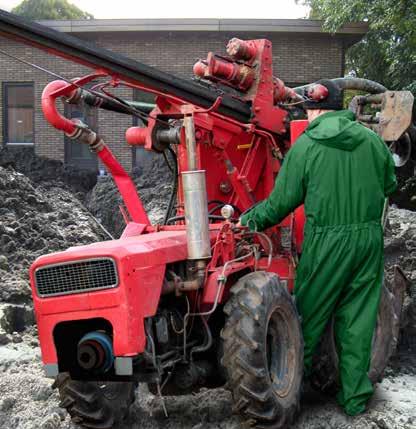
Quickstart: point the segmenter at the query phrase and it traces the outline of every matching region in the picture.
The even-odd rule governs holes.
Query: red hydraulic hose
[[[68,83],[62,80],[58,80],[49,83],[43,90],[41,102],[44,115],[48,122],[52,125],[57,129],[65,132],[69,136],[74,135],[77,130],[76,126],[74,122],[66,118],[60,114],[56,107],[56,100],[57,96],[53,94],[58,90],[68,86],[68,96],[73,90]]]
[[[150,223],[134,184],[130,177],[109,149],[99,137],[92,131],[88,129],[80,129],[74,121],[66,118],[60,114],[56,107],[56,92],[68,85],[68,94],[63,94],[60,90],[60,96],[69,96],[73,89],[67,82],[61,80],[49,83],[45,88],[42,94],[42,110],[47,121],[57,129],[63,131],[70,137],[76,136],[78,132],[82,134],[83,130],[86,134],[84,139],[96,147],[96,153],[111,174],[121,195],[132,221],[138,223],[149,225]]]

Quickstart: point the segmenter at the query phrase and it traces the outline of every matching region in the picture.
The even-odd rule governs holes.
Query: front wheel
[[[102,382],[80,381],[72,380],[68,373],[60,373],[55,381],[53,387],[58,388],[61,401],[59,405],[67,410],[70,415],[73,422],[84,428],[93,429],[110,429],[123,420],[127,416],[130,406],[134,402],[135,382]]]
[[[234,401],[234,409],[245,419],[255,423],[257,427],[279,429],[292,423],[298,410],[303,370],[303,342],[299,318],[295,305],[286,288],[275,274],[259,271],[243,276],[231,289],[231,296],[224,308],[227,318],[221,334],[224,347],[222,362],[227,375],[228,386],[232,392]]]

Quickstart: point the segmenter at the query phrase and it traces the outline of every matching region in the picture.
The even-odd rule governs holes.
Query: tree
[[[346,62],[349,71],[355,71],[358,77],[363,77],[378,81],[390,89],[409,89],[416,95],[416,0],[298,0],[296,2],[311,6],[309,18],[322,19],[324,29],[333,33],[348,22],[361,21],[368,21],[369,30],[363,40],[353,46],[347,51]]]
[[[53,20],[72,19],[93,19],[93,15],[83,11],[76,6],[70,3],[66,0],[24,0],[18,5],[11,12],[32,20],[49,19]]]

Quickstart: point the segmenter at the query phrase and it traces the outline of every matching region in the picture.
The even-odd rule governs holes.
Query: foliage
[[[24,0],[18,5],[11,12],[32,20],[50,19],[51,20],[74,19],[92,19],[93,15],[83,11],[76,6],[70,3],[66,0]]]
[[[347,22],[362,21],[369,21],[369,31],[362,41],[351,47],[347,53],[347,66],[350,71],[355,71],[358,77],[364,77],[380,82],[390,89],[407,89],[416,94],[416,0],[297,0],[298,3],[309,5],[311,8],[310,19],[323,19],[326,31],[334,32]]]
[[[352,100],[355,96],[361,95],[365,95],[366,93],[365,91],[355,90],[345,90],[343,95],[344,97],[344,98],[343,102],[345,110],[346,108],[347,110]]]

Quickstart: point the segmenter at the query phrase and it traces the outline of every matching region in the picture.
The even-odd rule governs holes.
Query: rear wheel
[[[396,314],[394,296],[385,285],[383,286],[376,327],[373,337],[372,352],[370,368],[368,374],[371,381],[374,384],[382,381],[384,371],[396,347],[399,330],[399,319],[400,315]],[[334,326],[333,320],[331,320],[326,329],[314,358],[311,380],[312,386],[324,393],[331,394],[335,393],[339,388],[339,372],[338,368],[339,362],[335,341]]]
[[[59,405],[67,410],[70,415],[73,422],[85,428],[94,429],[110,429],[123,420],[127,416],[130,405],[134,402],[135,382],[100,382],[80,381],[72,380],[68,373],[60,373],[55,381],[53,387],[58,388],[61,401]]]
[[[234,409],[246,419],[263,428],[283,428],[292,423],[298,410],[303,370],[303,342],[298,314],[291,296],[275,274],[263,272],[256,272],[243,276],[231,289],[231,296],[224,309],[227,319],[221,335],[224,343],[224,352],[222,360],[228,379],[228,386],[232,392],[234,400]]]

